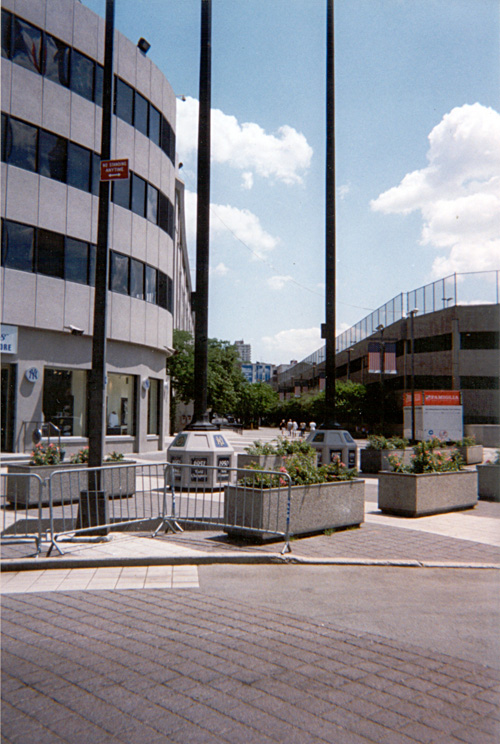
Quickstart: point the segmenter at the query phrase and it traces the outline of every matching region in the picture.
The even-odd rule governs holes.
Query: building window
[[[452,334],[448,333],[434,336],[415,338],[415,353],[420,353],[444,351],[451,350],[452,346]]]
[[[127,295],[129,294],[129,257],[112,251],[111,254],[110,289],[116,292]]]
[[[134,127],[144,134],[146,136],[148,136],[148,113],[149,105],[147,100],[139,93],[135,90],[134,115]]]
[[[96,246],[91,244],[89,247],[89,275],[88,273],[89,279],[89,286],[95,286],[96,262]]]
[[[132,186],[131,209],[137,214],[143,218],[145,215],[146,185],[146,181],[135,174],[132,174]]]
[[[42,130],[39,139],[39,158],[38,171],[40,175],[54,179],[66,183],[67,142],[66,139]]]
[[[102,66],[96,63],[95,66],[95,74],[94,97],[94,102],[98,105],[102,107],[103,87],[103,76],[104,70]]]
[[[9,118],[6,129],[5,152],[5,158],[7,163],[34,172],[37,166],[36,161],[38,131],[36,127],[12,118]]]
[[[74,49],[71,49],[71,71],[70,86],[72,91],[82,96],[88,100],[93,102],[94,80],[94,61]]]
[[[155,145],[159,146],[160,144],[161,113],[154,107],[150,105],[149,114],[149,137]]]
[[[51,36],[45,33],[45,47],[44,51],[45,63],[44,75],[49,79],[65,87],[69,87],[69,67],[70,49],[66,44]]]
[[[64,235],[47,230],[39,229],[37,243],[37,272],[49,276],[62,279],[64,276]]]
[[[146,265],[145,268],[145,285],[146,301],[152,303],[156,303],[157,299],[157,270],[150,266]]]
[[[153,223],[157,225],[158,215],[158,191],[155,187],[150,184],[147,184],[147,194],[146,215],[147,219]]]
[[[159,192],[158,222],[159,227],[172,237],[173,237],[173,219],[174,215],[173,206],[167,197],[161,192]]]
[[[107,435],[135,435],[135,377],[132,375],[125,375],[113,373],[108,373],[106,410],[107,414]]]
[[[14,39],[12,55],[13,61],[22,66],[35,72],[41,73],[41,62],[42,32],[31,24],[14,17]]]
[[[499,377],[485,376],[462,376],[460,379],[460,388],[465,390],[466,389],[498,390],[500,381]]]
[[[91,151],[75,143],[69,142],[67,156],[67,183],[71,186],[88,192],[90,189],[91,163]]]
[[[43,414],[45,423],[51,423],[59,429],[62,436],[86,436],[87,422],[87,372],[83,370],[53,369],[45,368],[43,386]]]
[[[2,233],[2,265],[8,268],[31,272],[33,271],[35,238],[35,230],[33,227],[6,220],[4,219]]]
[[[173,287],[172,279],[162,272],[158,272],[158,305],[172,313],[173,298],[172,285]]]
[[[126,209],[130,209],[130,179],[115,180],[112,185],[112,199],[113,203],[118,205]]]
[[[114,111],[115,115],[131,125],[133,124],[133,113],[134,91],[130,86],[118,78],[115,78],[115,102]]]
[[[11,53],[11,28],[12,18],[11,13],[2,9],[1,14],[1,25],[2,47],[2,56],[10,59]]]
[[[89,268],[88,251],[89,247],[87,243],[82,241],[76,240],[72,238],[66,238],[64,261],[65,266],[64,271],[64,276],[65,280],[85,284],[89,284]]]
[[[100,182],[100,155],[92,151],[91,166],[92,171],[91,176],[91,191],[94,196],[99,196]]]
[[[141,262],[131,258],[130,265],[130,296],[144,301],[144,264]]]
[[[162,381],[157,379],[149,379],[150,384],[148,391],[148,409],[147,432],[148,435],[159,435],[160,413],[160,386]]]

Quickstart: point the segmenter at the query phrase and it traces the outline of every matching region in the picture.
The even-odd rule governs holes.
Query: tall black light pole
[[[98,228],[95,276],[95,290],[92,353],[92,366],[89,385],[89,467],[98,467],[102,465],[104,452],[105,430],[106,380],[107,295],[109,266],[108,234],[109,230],[109,203],[110,181],[100,181],[99,194]],[[111,153],[113,66],[114,6],[114,0],[106,0],[105,33],[105,44],[102,113],[101,160],[109,160]],[[95,490],[99,491],[99,484],[95,483]]]
[[[411,417],[412,421],[411,428],[411,438],[413,444],[416,440],[415,404],[415,367],[414,360],[415,362],[414,345],[414,316],[419,312],[416,308],[410,311],[410,326],[411,348]]]
[[[208,368],[208,297],[209,257],[210,201],[210,166],[211,52],[211,0],[201,0],[201,42],[199,92],[198,162],[197,183],[197,218],[196,263],[195,324],[194,372],[195,390],[193,422],[186,428],[213,428],[209,421],[207,406]]]
[[[337,428],[335,412],[336,312],[336,217],[335,184],[335,117],[334,72],[334,0],[327,0],[327,54],[326,109],[326,247],[325,255],[326,267],[326,308],[325,323],[322,328],[322,336],[325,340],[326,351],[325,370],[326,375],[325,394],[325,410],[324,421],[319,428],[326,429],[332,429]]]
[[[375,329],[380,332],[381,337],[380,346],[380,377],[381,399],[381,433],[383,436],[385,424],[385,386],[384,382],[385,372],[385,345],[383,337],[384,329],[384,325],[380,325]]]

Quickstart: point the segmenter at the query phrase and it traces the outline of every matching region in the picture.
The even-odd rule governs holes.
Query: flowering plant
[[[405,449],[409,443],[408,439],[395,436],[388,438],[381,435],[369,435],[368,440],[367,449],[382,450]]]
[[[279,455],[306,454],[315,453],[314,448],[309,444],[303,440],[293,440],[282,437],[278,437],[271,442],[264,443],[260,441],[254,441],[251,446],[245,448],[245,453],[253,455]]]
[[[59,446],[51,443],[47,444],[39,443],[34,448],[31,454],[30,465],[50,465],[59,464],[63,459],[65,451]]]
[[[356,468],[349,468],[342,462],[338,456],[329,465],[316,466],[316,452],[311,447],[311,452],[303,453],[295,453],[285,457],[283,466],[275,473],[265,472],[262,467],[253,464],[247,469],[252,472],[238,481],[242,485],[267,488],[288,485],[288,478],[282,477],[285,473],[290,477],[292,485],[310,485],[336,481],[351,480],[357,476]]]
[[[75,454],[71,458],[71,463],[78,464],[84,464],[88,463],[89,459],[89,449],[90,448],[86,447],[81,449]],[[114,451],[113,450],[105,459],[106,462],[118,462],[124,460],[124,454]]]
[[[444,453],[436,449],[437,445],[432,441],[422,441],[413,447],[413,454],[409,465],[404,465],[402,459],[392,455],[388,458],[392,471],[400,473],[409,473],[414,474],[457,471],[462,469],[464,464],[464,460],[456,449],[450,452]]]

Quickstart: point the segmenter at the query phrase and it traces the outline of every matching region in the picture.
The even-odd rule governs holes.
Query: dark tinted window
[[[99,196],[100,170],[100,156],[96,153],[92,153],[91,163],[92,171],[92,181],[91,188],[92,194]]]
[[[96,259],[96,246],[91,244],[89,248],[89,265],[88,278],[88,282],[90,286],[95,286]]]
[[[167,197],[161,192],[159,192],[159,202],[158,225],[173,238],[173,221],[174,215],[173,206]]]
[[[130,267],[130,296],[143,300],[144,298],[144,264],[141,262],[131,258]]]
[[[13,28],[14,32],[12,56],[13,61],[33,71],[41,73],[41,50],[42,34],[40,30],[20,19],[14,18]]]
[[[157,270],[152,267],[146,265],[145,270],[145,284],[146,300],[152,303],[156,303],[157,297]]]
[[[33,227],[5,220],[3,221],[2,240],[2,264],[9,268],[32,272],[33,271],[34,249],[34,238],[35,232]]]
[[[165,154],[172,160],[171,155],[172,139],[173,133],[170,125],[168,121],[162,116],[161,137],[161,147]]]
[[[71,77],[70,86],[72,91],[91,101],[93,100],[94,68],[94,62],[76,50],[72,49],[71,54]]]
[[[112,202],[127,209],[131,208],[130,207],[130,179],[124,179],[122,180],[118,180],[113,182],[112,187]]]
[[[111,251],[110,289],[113,291],[129,295],[129,257]]]
[[[10,59],[11,51],[11,25],[12,17],[10,13],[2,9],[1,14],[1,21],[2,43],[2,56]]]
[[[134,91],[130,86],[117,78],[115,80],[115,114],[128,123],[132,125],[133,123],[133,107]]]
[[[172,282],[171,278],[162,272],[158,272],[158,305],[163,308],[171,312],[172,312],[173,297],[172,294]]]
[[[461,389],[481,389],[498,390],[500,381],[499,377],[477,376],[462,376],[460,379],[460,385]]]
[[[38,229],[37,252],[37,272],[46,275],[59,278],[64,278],[64,235],[46,230]]]
[[[424,337],[415,339],[415,353],[435,352],[440,351],[451,350],[452,346],[452,338],[451,334],[445,334],[428,337]]]
[[[136,90],[135,94],[134,115],[134,126],[145,135],[148,136],[148,111],[149,105],[147,100],[140,94]]]
[[[90,186],[91,164],[91,151],[75,143],[69,142],[68,145],[67,171],[67,183],[76,188],[89,191]]]
[[[32,171],[36,171],[37,134],[38,136],[37,128],[33,126],[11,118],[8,122],[6,130],[5,153],[6,162],[24,169]]]
[[[137,214],[143,217],[145,216],[146,181],[134,174],[132,176],[132,192],[131,209]]]
[[[468,332],[460,334],[461,348],[465,350],[480,349],[499,349],[500,332],[489,331],[491,332]]]
[[[63,138],[45,131],[41,131],[39,139],[39,158],[38,171],[40,175],[64,182],[66,181],[67,140]]]
[[[158,191],[155,187],[148,183],[147,188],[147,198],[146,213],[147,219],[156,224],[158,219]]]
[[[4,161],[6,160],[6,143],[7,139],[8,119],[6,115],[2,113],[1,116],[1,160]]]
[[[95,103],[102,107],[103,85],[103,67],[96,63],[95,66],[95,76],[94,99]]]
[[[149,136],[153,143],[159,146],[160,142],[160,131],[161,115],[159,111],[152,106],[150,106],[149,115]]]
[[[66,238],[64,269],[64,279],[83,284],[88,284],[88,244],[82,241],[77,240],[70,238]]]
[[[45,38],[45,68],[44,72],[45,76],[55,82],[67,87],[69,86],[69,59],[70,51],[67,45],[46,33]]]

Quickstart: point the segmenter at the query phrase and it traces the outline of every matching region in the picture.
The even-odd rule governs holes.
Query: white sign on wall
[[[15,326],[1,324],[0,339],[0,353],[5,354],[17,354],[18,342],[18,328]]]

